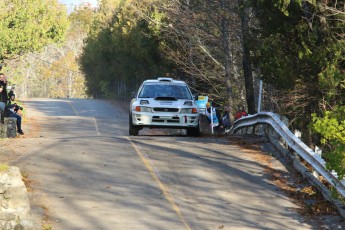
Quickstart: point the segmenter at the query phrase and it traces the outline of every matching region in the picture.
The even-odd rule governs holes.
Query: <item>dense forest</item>
[[[0,60],[5,66],[3,71],[8,75],[11,83],[17,85],[17,93],[20,97],[83,98],[112,98],[129,100],[132,91],[135,91],[143,80],[165,76],[187,81],[195,93],[208,95],[220,107],[226,105],[230,107],[233,115],[239,105],[244,105],[251,115],[257,112],[259,80],[264,81],[263,111],[270,111],[286,116],[289,120],[291,129],[302,130],[304,140],[309,146],[317,145],[322,146],[329,166],[337,171],[340,176],[345,175],[345,8],[344,1],[328,0],[136,0],[100,0],[98,9],[84,4],[68,13],[66,7],[54,0],[1,0],[0,5]]]

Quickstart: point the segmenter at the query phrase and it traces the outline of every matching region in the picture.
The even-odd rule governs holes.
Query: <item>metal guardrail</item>
[[[240,119],[235,121],[231,131],[234,133],[243,128],[257,125],[262,124],[267,124],[271,126],[281,138],[283,138],[289,147],[294,150],[297,154],[307,162],[321,175],[332,185],[333,185],[342,196],[345,197],[345,186],[336,176],[326,169],[325,165],[325,161],[317,154],[292,133],[284,123],[280,119],[278,115],[270,112],[261,112],[254,115],[249,115]]]

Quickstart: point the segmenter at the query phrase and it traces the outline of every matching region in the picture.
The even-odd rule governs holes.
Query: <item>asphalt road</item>
[[[266,177],[267,163],[257,160],[255,151],[240,146],[224,138],[198,138],[188,137],[183,134],[171,135],[165,131],[145,130],[135,137],[128,137],[128,115],[127,108],[115,102],[85,99],[70,99],[48,100],[31,99],[23,101],[28,118],[23,127],[25,136],[16,140],[14,152],[15,156],[10,162],[19,167],[28,178],[30,200],[36,222],[44,229],[52,228],[58,230],[89,230],[138,229],[142,230],[213,229],[318,229],[314,222],[307,221],[297,213],[295,204]]]

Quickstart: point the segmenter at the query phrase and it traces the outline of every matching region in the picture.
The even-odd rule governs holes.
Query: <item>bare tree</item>
[[[244,91],[244,78],[240,77],[242,70],[241,62],[242,56],[242,40],[241,21],[239,15],[238,5],[236,1],[226,0],[209,1],[205,0],[170,0],[172,1],[156,3],[161,12],[166,12],[166,17],[164,21],[160,21],[150,18],[146,19],[152,23],[160,26],[162,43],[161,47],[167,57],[175,63],[185,73],[184,77],[191,80],[196,91],[209,94],[212,99],[219,102],[224,103],[232,109],[237,108],[236,104],[241,103],[242,95]]]

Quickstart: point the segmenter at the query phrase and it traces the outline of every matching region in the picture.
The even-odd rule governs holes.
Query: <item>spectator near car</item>
[[[243,106],[239,105],[238,108],[238,110],[235,115],[235,120],[237,120],[243,117],[248,115]]]
[[[223,125],[225,129],[226,129],[230,128],[231,124],[230,123],[230,110],[228,106],[224,106],[222,118]]]
[[[210,102],[207,102],[206,107],[205,114],[207,117],[210,125],[214,127],[218,131],[223,128],[223,125],[220,112],[219,111],[216,107],[212,107]]]

